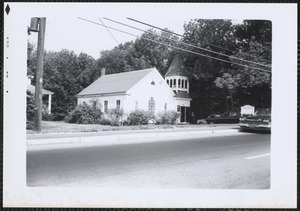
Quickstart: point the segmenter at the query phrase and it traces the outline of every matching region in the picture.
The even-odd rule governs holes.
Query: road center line
[[[250,157],[246,157],[245,159],[253,159],[262,157],[266,156],[270,156],[270,153],[266,154],[264,154]]]

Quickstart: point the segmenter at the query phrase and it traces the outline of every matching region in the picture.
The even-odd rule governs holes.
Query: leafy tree
[[[230,68],[230,64],[228,63],[206,57],[207,56],[216,57],[225,60],[230,61],[227,57],[209,52],[210,51],[214,51],[222,54],[231,55],[236,46],[234,35],[234,28],[232,22],[228,20],[209,20],[195,19],[184,25],[185,32],[183,41],[197,47],[189,47],[189,50],[202,54],[203,56],[198,55],[186,52],[182,52],[182,58],[185,58],[184,63],[187,70],[190,82],[190,93],[192,98],[191,109],[197,118],[201,118],[206,117],[210,114],[215,112],[217,113],[224,112],[226,108],[226,92],[218,90],[214,83],[213,83],[216,78],[221,76],[224,71],[228,68]]]
[[[43,87],[54,92],[52,104],[52,110],[55,120],[62,120],[67,114],[69,112],[74,109],[77,103],[76,95],[87,86],[91,83],[90,76],[90,71],[94,63],[94,59],[87,55],[82,53],[78,56],[72,51],[71,51],[65,49],[59,52],[46,52],[45,56],[44,69],[44,80]]]
[[[243,21],[245,22],[241,25],[236,26],[235,34],[238,38],[240,44],[239,51],[231,59],[232,62],[245,64],[245,67],[234,65],[230,68],[226,69],[226,72],[215,80],[216,86],[222,89],[226,89],[231,93],[231,97],[234,96],[235,102],[238,106],[249,104],[259,107],[271,107],[271,68],[269,67],[271,63],[271,25],[269,21]],[[253,63],[239,61],[235,58],[251,61]],[[259,70],[253,68],[259,68]]]
[[[135,43],[136,56],[144,59],[151,67],[155,67],[159,70],[162,75],[166,75],[165,74],[173,57],[173,49],[169,46],[178,46],[179,38],[170,33],[163,31],[158,32],[152,29],[151,29],[142,34],[141,38],[137,39]],[[159,44],[163,42],[165,44]],[[167,28],[165,30],[169,31]]]
[[[32,43],[28,42],[27,45],[27,76],[33,77],[35,75],[37,62],[37,53],[35,45]]]

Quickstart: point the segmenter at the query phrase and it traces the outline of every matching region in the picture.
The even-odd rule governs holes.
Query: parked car
[[[214,124],[221,123],[239,123],[240,113],[238,112],[226,112],[228,113],[218,114],[213,114],[209,116],[209,117],[204,120],[209,124],[216,123]]]
[[[239,125],[241,129],[246,130],[258,130],[271,131],[271,109],[269,108],[266,108],[262,109],[257,109],[253,116],[241,117],[240,120]]]

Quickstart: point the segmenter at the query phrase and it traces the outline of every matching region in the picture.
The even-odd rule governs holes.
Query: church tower
[[[176,56],[174,58],[165,75],[165,79],[168,84],[175,93],[175,94],[180,93],[189,93],[189,82],[187,77],[186,74],[185,68],[183,62],[181,58],[177,53]]]
[[[169,67],[165,76],[165,79],[167,83],[173,91],[175,93],[174,96],[174,103],[176,103],[177,108],[177,112],[181,113],[180,114],[180,122],[183,123],[188,123],[190,119],[190,101],[192,100],[189,93],[189,83],[185,68],[182,60],[180,56],[177,54],[174,58]]]

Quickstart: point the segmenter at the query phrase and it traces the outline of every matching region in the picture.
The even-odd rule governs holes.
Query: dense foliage
[[[250,67],[262,69],[271,70],[270,68],[255,64],[253,62],[267,65],[271,65],[271,23],[268,21],[254,20],[249,21],[245,20],[242,24],[234,24],[230,21],[224,20],[191,20],[185,27],[185,36],[184,41],[199,47],[193,50],[204,55],[200,56],[188,53],[182,53],[187,70],[188,68],[190,83],[190,91],[192,99],[191,110],[198,117],[206,117],[212,113],[221,113],[228,111],[239,110],[240,106],[247,104],[253,105],[257,107],[271,107],[271,74],[265,71],[256,70]],[[205,56],[212,56],[218,59],[209,58]],[[215,54],[210,52],[211,50],[220,54]],[[244,66],[233,64],[232,62],[244,65]],[[245,60],[251,61],[252,63],[247,62]],[[222,59],[223,61],[217,60]]]
[[[95,124],[99,123],[101,119],[102,113],[99,107],[95,101],[92,105],[89,105],[85,103],[80,105],[76,106],[74,110],[73,110],[66,116],[65,121],[69,123],[86,124]]]
[[[249,104],[259,107],[271,107],[271,78],[270,69],[271,62],[272,26],[270,21],[256,20],[246,20],[239,24],[235,24],[229,20],[210,20],[197,19],[188,21],[184,26],[184,39],[163,31],[159,32],[152,29],[142,34],[141,38],[117,46],[111,50],[101,52],[101,58],[95,59],[84,53],[77,55],[72,51],[64,49],[58,52],[45,52],[43,87],[55,93],[52,99],[52,106],[53,120],[62,120],[77,106],[76,95],[100,76],[102,68],[106,68],[107,74],[137,70],[152,67],[156,67],[160,72],[164,76],[175,54],[181,54],[188,73],[188,77],[190,82],[191,110],[196,119],[206,117],[212,113],[222,113],[226,111],[238,110],[242,105]],[[36,53],[35,46],[29,42],[27,64],[28,70],[27,75],[32,76],[35,81]],[[135,122],[143,125],[146,121],[146,114],[136,112],[140,115],[132,114],[131,119]],[[198,55],[169,47],[174,46],[198,53]],[[268,70],[264,71],[256,70],[251,67]],[[161,46],[158,42],[167,44]],[[177,41],[184,41],[187,45]],[[237,63],[245,66],[233,64]]]
[[[34,97],[29,90],[28,92],[27,90],[27,94],[26,98],[27,102],[26,113],[26,128],[29,129],[33,129],[34,127],[34,106],[35,108],[34,101]]]
[[[138,110],[137,108],[137,110],[130,112],[127,118],[127,124],[132,125],[141,125],[148,124],[149,120],[153,119],[153,115],[148,112],[143,110]]]
[[[110,125],[117,126],[121,125],[123,121],[124,112],[123,109],[117,108],[113,108],[115,109],[109,109],[108,112],[108,118],[110,121]]]
[[[179,113],[175,111],[166,111],[158,113],[156,120],[156,123],[159,124],[175,124],[177,119],[180,117],[180,113]]]

